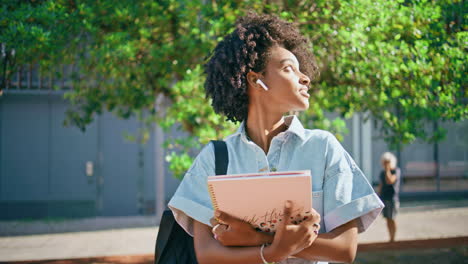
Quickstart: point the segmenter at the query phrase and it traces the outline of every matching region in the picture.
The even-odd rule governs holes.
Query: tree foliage
[[[356,112],[361,112],[378,121],[383,138],[392,145],[412,143],[417,137],[431,142],[443,139],[443,131],[427,131],[424,126],[428,121],[441,120],[459,121],[468,117],[466,82],[466,44],[468,40],[465,23],[467,7],[465,1],[435,0],[393,1],[377,0],[259,1],[192,1],[186,0],[138,1],[33,0],[27,1],[5,1],[0,7],[0,41],[8,51],[15,50],[15,64],[40,63],[43,71],[54,71],[55,64],[72,64],[77,66],[73,75],[74,89],[65,95],[72,104],[65,123],[77,126],[84,130],[97,114],[110,110],[124,119],[136,115],[149,126],[155,122],[168,130],[175,125],[188,132],[187,137],[169,140],[166,144],[171,168],[180,177],[193,160],[186,150],[199,147],[211,139],[224,137],[233,131],[235,126],[214,113],[203,93],[204,78],[201,66],[220,38],[231,31],[236,18],[250,11],[276,14],[285,19],[297,23],[303,33],[310,38],[321,69],[321,78],[313,85],[310,109],[299,116],[310,127],[329,129],[340,138],[346,130],[344,120]],[[342,118],[327,120],[325,112],[338,112]],[[7,75],[14,72],[14,66],[6,70]]]

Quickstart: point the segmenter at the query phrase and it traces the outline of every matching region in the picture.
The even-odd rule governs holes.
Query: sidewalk
[[[100,218],[67,221],[47,222],[32,221],[28,222],[0,222],[0,261],[10,261],[33,260],[81,258],[100,256],[139,255],[149,255],[153,253],[158,228],[154,224],[154,217]],[[420,205],[412,204],[402,207],[397,219],[398,229],[396,239],[404,245],[404,241],[422,241],[430,239],[457,238],[465,237],[461,243],[467,243],[468,229],[465,224],[468,218],[468,201],[457,201],[453,202],[440,202]],[[360,249],[386,242],[388,238],[384,219],[380,216],[375,223],[364,233],[359,236]],[[67,233],[39,234],[41,229],[50,232],[65,232]],[[114,228],[110,230],[96,230],[109,227]],[[24,235],[24,232],[35,233],[35,235]],[[78,232],[68,232],[75,230],[90,230]]]

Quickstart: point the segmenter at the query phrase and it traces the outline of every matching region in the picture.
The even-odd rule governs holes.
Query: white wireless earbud
[[[269,89],[263,82],[263,80],[262,82],[259,78],[256,82],[258,84],[262,86],[265,91],[268,91]]]

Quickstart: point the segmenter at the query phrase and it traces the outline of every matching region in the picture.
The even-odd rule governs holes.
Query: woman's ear
[[[251,71],[247,73],[247,82],[249,87],[251,87],[249,86],[254,87],[259,85],[255,82],[259,79],[259,75],[256,73],[252,71]]]
[[[262,88],[266,91],[268,91],[269,90],[267,86],[265,84],[260,78],[260,74],[255,73],[251,71],[251,72],[248,73],[247,76],[248,87]]]

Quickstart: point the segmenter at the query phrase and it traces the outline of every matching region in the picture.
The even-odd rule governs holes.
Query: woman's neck
[[[267,114],[263,111],[256,111],[252,109],[249,109],[248,116],[245,127],[247,134],[251,140],[259,146],[267,154],[269,149],[272,138],[278,134],[286,130],[287,126],[284,122],[283,115],[279,113],[275,114]]]

